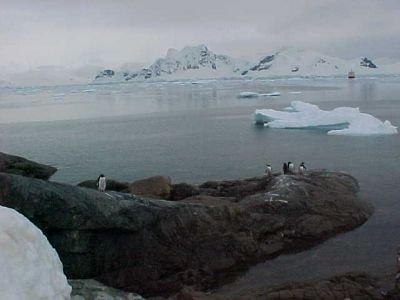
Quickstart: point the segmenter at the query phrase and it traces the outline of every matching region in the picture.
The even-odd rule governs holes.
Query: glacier
[[[292,101],[290,106],[281,111],[270,109],[259,109],[254,112],[254,122],[272,128],[305,129],[318,128],[316,129],[326,130],[328,135],[368,136],[375,135],[379,135],[398,134],[397,127],[394,126],[387,120],[383,122],[369,114],[360,112],[359,108],[345,107],[339,107],[329,111],[322,110],[316,105],[300,101]]]
[[[24,300],[38,299],[47,300],[65,300],[70,299],[71,289],[63,272],[63,266],[57,254],[41,231],[26,218],[15,210],[0,206],[0,287],[1,299]]]

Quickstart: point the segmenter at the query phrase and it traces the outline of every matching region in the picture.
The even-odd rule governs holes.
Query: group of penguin
[[[295,168],[294,164],[290,161],[286,163],[285,161],[283,164],[283,173],[286,174],[295,174]],[[301,175],[305,174],[306,171],[306,167],[304,162],[303,162],[299,165],[298,170],[298,174],[302,174]],[[272,169],[271,165],[267,164],[265,173],[268,175],[272,175]]]

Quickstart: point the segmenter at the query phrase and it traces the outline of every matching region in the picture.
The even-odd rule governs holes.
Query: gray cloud
[[[66,1],[54,0],[0,0],[0,66],[19,66],[26,68],[42,65],[72,65],[102,63],[111,67],[127,62],[140,62],[147,63],[164,54],[169,47],[179,48],[189,45],[205,43],[214,51],[241,57],[253,57],[286,45],[297,46],[317,50],[328,54],[349,58],[363,55],[384,56],[400,59],[400,0],[326,0],[322,1],[300,0],[263,1],[259,0],[238,1],[216,0],[188,1],[178,0],[162,1],[122,0],[104,1],[76,0]]]

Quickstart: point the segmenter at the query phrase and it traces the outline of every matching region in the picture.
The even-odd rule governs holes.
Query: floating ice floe
[[[280,92],[262,93],[249,92],[245,91],[247,92],[242,92],[237,96],[240,98],[251,98],[267,96],[273,97],[274,96],[280,96],[281,94]]]
[[[267,96],[273,96],[271,97],[275,96],[279,96],[282,94],[279,92],[270,92],[272,93],[261,94]]]
[[[383,122],[371,115],[364,113],[360,113],[359,108],[345,107],[339,107],[329,111],[322,110],[316,105],[299,101],[293,101],[290,106],[281,111],[277,111],[272,109],[264,109],[256,110],[254,114],[254,119],[256,123],[273,128],[306,129],[318,128],[316,129],[326,130],[329,135],[341,135],[362,136],[377,135],[398,134],[397,127],[394,126],[387,120]]]
[[[259,93],[251,92],[242,92],[237,96],[240,98],[250,98],[259,97],[260,95]]]
[[[0,299],[7,299],[23,300],[28,299],[61,300],[70,299],[70,295],[71,289],[63,272],[63,266],[57,254],[41,231],[26,218],[14,210],[0,205]]]

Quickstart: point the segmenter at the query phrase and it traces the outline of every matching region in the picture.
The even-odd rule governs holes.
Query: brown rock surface
[[[164,199],[168,199],[170,195],[171,189],[171,181],[170,177],[164,176],[155,176],[139,180],[134,182],[129,185],[129,193],[140,196],[145,196],[153,198]]]

